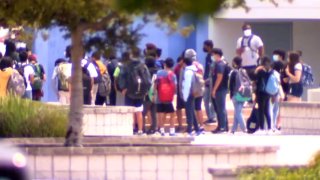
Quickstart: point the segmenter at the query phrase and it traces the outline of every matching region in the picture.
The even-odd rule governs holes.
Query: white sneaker
[[[261,129],[258,130],[254,133],[252,134],[257,135],[266,135],[266,131],[264,130],[259,130]]]

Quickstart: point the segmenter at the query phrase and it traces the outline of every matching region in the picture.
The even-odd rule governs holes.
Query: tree
[[[171,24],[171,27],[175,28],[176,22],[181,15],[185,13],[191,13],[196,15],[207,14],[212,14],[217,11],[223,6],[245,6],[245,0],[197,0],[197,2],[190,0],[71,0],[2,0],[0,4],[0,22],[2,25],[13,26],[18,25],[31,26],[39,28],[47,28],[51,26],[61,26],[70,32],[71,42],[71,53],[73,66],[72,67],[72,73],[71,82],[72,86],[71,93],[71,100],[69,116],[69,125],[65,145],[68,146],[81,146],[81,137],[83,112],[82,80],[81,66],[80,61],[84,52],[83,35],[85,32],[101,30],[119,16],[151,15],[165,23]]]

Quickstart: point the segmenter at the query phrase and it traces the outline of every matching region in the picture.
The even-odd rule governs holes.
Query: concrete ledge
[[[281,110],[280,111],[280,117],[282,121],[282,134],[297,135],[319,135],[320,133],[320,103],[302,102],[283,102],[280,106]]]

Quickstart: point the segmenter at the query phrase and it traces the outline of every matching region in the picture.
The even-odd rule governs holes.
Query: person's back
[[[0,97],[3,97],[7,95],[7,88],[8,82],[13,72],[13,70],[11,66],[10,65],[11,58],[6,58],[2,60],[1,60],[0,64],[1,68],[0,71]]]

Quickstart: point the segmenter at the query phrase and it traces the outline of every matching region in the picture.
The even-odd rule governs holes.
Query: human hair
[[[183,61],[183,57],[181,56],[178,57],[176,62],[179,63],[182,61]]]
[[[58,66],[60,63],[67,62],[65,59],[61,58],[57,59],[55,62],[55,66]]]
[[[141,53],[139,48],[135,47],[133,49],[132,47],[131,53],[132,57],[133,57],[137,58],[140,57],[140,53]]]
[[[297,55],[298,53],[300,57],[301,57],[303,53],[302,52],[301,50],[297,50],[296,53],[297,51]]]
[[[174,65],[174,60],[172,58],[168,57],[164,62],[165,66],[168,68],[172,68]]]
[[[205,40],[204,42],[204,46],[205,45],[212,49],[214,46],[214,44],[212,40]]]
[[[286,56],[286,52],[285,51],[280,49],[277,49],[273,51],[273,54],[278,55],[283,59],[281,60],[285,60]]]
[[[95,51],[92,55],[91,57],[95,59],[95,60],[99,60],[101,57],[101,53],[99,51]]]
[[[183,60],[186,65],[189,66],[193,64],[193,60],[190,58],[184,58]]]
[[[212,50],[212,54],[216,54],[220,56],[221,58],[223,55],[223,53],[221,49],[219,48],[213,48]]]
[[[261,59],[261,65],[265,67],[267,70],[271,69],[271,65],[272,63],[271,59],[267,56],[263,56]]]
[[[65,57],[67,58],[71,58],[71,45],[68,45],[65,50]]]
[[[289,52],[289,60],[288,64],[290,72],[293,74],[294,74],[294,68],[296,64],[300,63],[300,55],[296,52]]]
[[[7,56],[5,56],[5,58],[4,56],[0,62],[0,69],[3,70],[6,68],[11,67],[13,67],[13,62],[11,57]]]
[[[242,30],[251,29],[251,25],[248,23],[244,23],[242,27]]]
[[[162,49],[158,48],[157,47],[156,52],[157,57],[161,57],[162,53]]]
[[[236,56],[235,58],[234,56],[232,63],[233,61],[233,63],[236,67],[237,68],[243,67],[242,66],[242,58],[238,56]]]
[[[21,62],[26,62],[28,58],[28,53],[25,51],[23,51],[19,53],[19,58]]]

